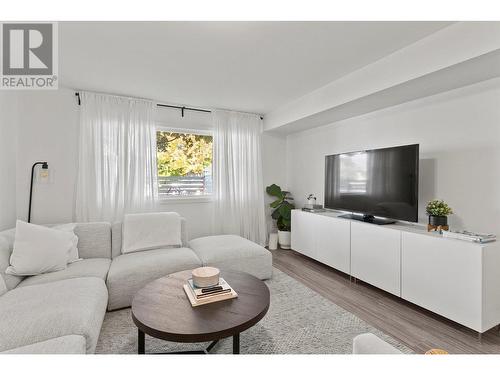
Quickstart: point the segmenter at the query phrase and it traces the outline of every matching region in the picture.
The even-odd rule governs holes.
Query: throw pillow
[[[21,276],[28,276],[57,271],[65,269],[67,265],[69,254],[73,246],[73,234],[71,233],[42,226],[31,224],[18,220],[16,223],[16,229],[14,245],[10,260],[10,265],[5,272],[7,274]]]
[[[125,215],[122,228],[122,254],[133,252],[175,246],[179,247],[182,245],[181,234],[181,219],[180,215],[174,212],[162,212],[158,213],[130,214]]]

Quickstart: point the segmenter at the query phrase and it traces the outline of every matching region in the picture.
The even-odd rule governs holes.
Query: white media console
[[[441,237],[438,233],[430,233],[420,226],[404,224],[376,225],[337,217],[342,213],[330,211],[321,213],[311,213],[296,209],[292,211],[291,248],[296,251],[343,272],[481,333],[485,332],[500,323],[500,243],[479,244]]]

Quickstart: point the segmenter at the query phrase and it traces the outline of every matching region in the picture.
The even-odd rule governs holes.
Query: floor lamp
[[[35,167],[38,165],[42,165],[41,169],[48,169],[48,163],[46,162],[37,162],[33,164],[31,171],[31,181],[30,186],[29,203],[28,222],[29,223],[30,223],[31,217],[32,196],[33,188],[33,184]]]

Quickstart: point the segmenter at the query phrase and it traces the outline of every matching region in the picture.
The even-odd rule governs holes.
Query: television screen
[[[419,144],[347,153],[326,156],[325,195],[325,207],[367,215],[415,222],[418,221],[418,180]]]

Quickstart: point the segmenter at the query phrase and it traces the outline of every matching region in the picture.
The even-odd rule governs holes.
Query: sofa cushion
[[[16,348],[67,335],[80,335],[84,337],[86,342],[86,353],[94,353],[106,309],[107,301],[107,289],[102,279],[86,277],[70,279],[12,289],[0,298],[0,351]]]
[[[63,270],[55,272],[38,275],[26,278],[17,287],[22,287],[32,285],[73,278],[88,277],[96,277],[105,281],[110,267],[111,261],[110,259],[100,258],[92,258],[88,259],[84,259],[68,264],[67,268]]]
[[[353,339],[353,354],[401,354],[403,353],[388,343],[371,333],[365,333],[357,336]]]
[[[190,241],[189,246],[201,260],[204,266],[212,266],[222,269],[231,269],[246,272],[255,276],[261,279],[267,279],[272,277],[272,255],[267,249],[251,241],[236,235],[217,235],[198,238]]]
[[[8,290],[3,277],[0,273],[0,296],[6,293]]]
[[[111,227],[109,223],[103,222],[95,222],[91,223],[75,223],[74,233],[78,236],[78,249],[79,257],[84,259],[91,258],[111,258]]]
[[[14,241],[15,235],[15,229],[11,229],[1,232],[0,233],[0,274],[3,278],[7,289],[9,290],[14,288],[25,278],[22,276],[18,276],[5,274],[5,270],[9,267],[10,263],[10,258],[13,248]]]
[[[120,255],[113,260],[108,274],[107,283],[109,294],[108,310],[112,310],[130,306],[134,295],[140,289],[150,282],[156,279],[178,271],[196,268],[200,266],[201,262],[192,250],[187,248],[170,248],[166,249],[158,249]]]
[[[122,237],[122,222],[116,222],[111,225],[112,236],[112,256],[113,260],[116,257],[121,255]]]
[[[67,335],[24,346],[8,350],[0,353],[1,354],[86,354],[86,341],[84,337],[80,335]]]

